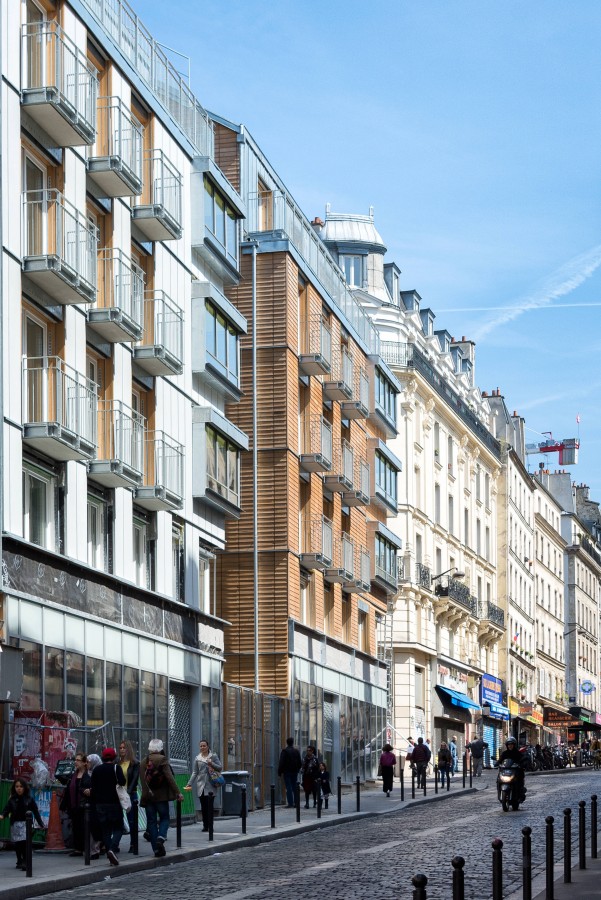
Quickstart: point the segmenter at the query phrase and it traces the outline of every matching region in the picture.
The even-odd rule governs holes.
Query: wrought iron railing
[[[415,575],[416,583],[421,586],[429,589],[431,586],[431,569],[427,566],[421,563],[417,563],[415,567]]]
[[[502,609],[490,601],[479,601],[479,615],[480,619],[488,620],[501,627],[505,627],[505,615]]]

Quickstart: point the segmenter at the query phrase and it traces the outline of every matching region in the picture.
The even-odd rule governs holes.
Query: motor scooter
[[[510,807],[515,811],[519,810],[519,806],[523,799],[523,777],[520,777],[521,773],[521,768],[518,763],[509,760],[501,763],[499,769],[497,780],[497,787],[498,799],[502,806],[504,812],[508,811]]]

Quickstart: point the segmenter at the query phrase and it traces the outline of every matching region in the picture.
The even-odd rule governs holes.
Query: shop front
[[[587,738],[591,738],[597,730],[596,719],[596,714],[592,709],[581,706],[569,706],[569,712],[575,721],[568,731],[568,743],[578,745]]]
[[[503,704],[503,682],[495,676],[486,673],[482,675],[480,686],[480,697],[482,709],[482,738],[488,745],[485,760],[486,767],[490,766],[492,760],[496,760],[503,743],[504,723],[509,721],[510,717],[509,708]]]
[[[516,738],[520,746],[524,746],[528,744],[535,745],[542,742],[543,720],[543,710],[536,704],[520,701],[513,698],[509,698],[509,709],[511,717],[511,732]]]
[[[467,683],[459,682],[453,687],[436,684],[433,700],[434,730],[433,740],[435,749],[439,748],[442,741],[449,742],[452,736],[457,737],[457,746],[458,754],[462,754],[466,744],[471,738],[475,713],[480,713],[480,705],[467,695]],[[461,685],[465,685],[465,690],[458,689]]]
[[[572,715],[566,710],[564,711],[548,707],[544,707],[544,723],[545,729],[550,729],[553,734],[557,736],[557,743],[567,742],[570,740],[574,741],[575,735],[580,726],[580,720]],[[572,739],[569,738],[572,734]]]

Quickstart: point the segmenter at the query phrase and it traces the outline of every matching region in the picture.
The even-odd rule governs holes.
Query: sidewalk
[[[322,819],[317,819],[317,809],[306,810],[301,803],[301,822],[297,824],[295,811],[276,805],[276,829],[270,829],[270,808],[250,812],[247,819],[247,835],[241,835],[241,819],[237,817],[215,817],[214,841],[210,843],[200,824],[182,827],[182,849],[176,850],[176,829],[170,828],[167,844],[167,855],[159,859],[154,857],[149,843],[139,836],[139,857],[128,854],[129,836],[125,834],[121,842],[120,865],[113,868],[104,857],[86,867],[81,857],[70,858],[67,853],[36,851],[33,856],[33,878],[27,878],[23,872],[15,868],[15,855],[13,851],[0,852],[0,900],[22,900],[52,892],[104,881],[108,877],[115,878],[123,875],[259,844],[359,819],[381,815],[416,804],[446,801],[489,786],[489,778],[475,779],[473,788],[469,789],[469,778],[464,791],[461,776],[451,780],[451,790],[435,794],[433,777],[428,779],[426,796],[416,790],[416,800],[411,800],[411,781],[405,783],[405,802],[400,799],[400,785],[396,780],[391,798],[386,797],[379,782],[362,789],[360,797],[360,812],[356,812],[356,792],[346,787],[342,792],[342,815],[337,815],[337,800],[335,795],[330,798],[328,810],[322,808]]]

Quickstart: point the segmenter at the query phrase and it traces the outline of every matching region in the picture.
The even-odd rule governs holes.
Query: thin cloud
[[[572,292],[591,276],[601,264],[601,244],[573,258],[548,277],[537,291],[508,305],[500,315],[493,317],[479,328],[474,336],[474,340],[480,341],[498,327],[510,323],[527,311],[538,309],[552,305],[553,301]]]

